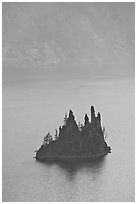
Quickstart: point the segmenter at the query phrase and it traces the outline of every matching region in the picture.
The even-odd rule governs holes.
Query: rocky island
[[[80,124],[78,125],[75,120],[75,118],[72,111],[70,109],[69,114],[69,116],[65,115],[64,121],[64,125],[59,127],[59,134],[57,130],[56,131],[54,139],[53,138],[49,132],[44,138],[44,140],[42,146],[38,149],[40,150],[36,150],[36,160],[43,161],[43,162],[50,161],[75,161],[99,158],[100,157],[104,156],[111,152],[111,148],[107,144],[105,138],[106,140],[105,128],[102,128],[101,123],[101,116],[99,112],[96,117],[95,112],[93,105],[92,107],[91,105],[91,120],[89,120],[89,118],[87,114],[85,114],[84,120],[84,124]]]

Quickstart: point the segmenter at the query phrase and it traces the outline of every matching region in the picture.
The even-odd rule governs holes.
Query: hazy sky
[[[3,70],[7,70],[3,72],[4,79],[7,77],[15,78],[14,71],[18,76],[18,78],[29,75],[33,75],[32,70],[36,68],[36,75],[41,73],[48,77],[53,76],[63,80],[63,79],[78,78],[103,77],[123,77],[134,76],[134,42],[135,32],[134,34],[135,20],[134,3],[83,3],[85,2],[77,3],[18,3],[11,3],[5,2],[3,5],[3,12],[2,16],[3,20],[2,28],[3,36]],[[23,69],[21,77],[19,69]]]

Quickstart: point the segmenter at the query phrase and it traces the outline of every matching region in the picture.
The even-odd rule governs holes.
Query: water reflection
[[[75,179],[75,175],[76,176],[78,172],[83,172],[83,171],[87,173],[92,174],[93,180],[95,179],[98,174],[102,174],[101,173],[104,168],[106,162],[106,158],[104,157],[100,157],[102,158],[95,159],[91,161],[87,160],[89,161],[70,162],[51,162],[41,163],[45,166],[46,164],[46,168],[49,167],[53,167],[54,169],[63,172],[61,173],[66,175],[64,176],[69,180],[71,181]],[[39,161],[38,163],[40,163]]]

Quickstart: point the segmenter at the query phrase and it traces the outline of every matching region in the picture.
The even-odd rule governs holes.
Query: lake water
[[[7,82],[3,83],[3,141],[3,182],[3,201],[93,201],[134,201],[135,185],[134,181],[135,179],[134,161],[135,157],[134,153],[135,149],[134,140],[135,133],[134,96],[134,80],[129,79],[112,80],[80,81],[52,82],[41,80],[37,81]],[[102,119],[102,123],[106,128],[108,135],[107,141],[112,149],[112,153],[108,155],[101,161],[84,163],[76,165],[71,165],[63,163],[53,164],[46,164],[38,162],[33,159],[35,149],[39,148],[42,142],[44,134],[49,131],[54,135],[54,130],[63,124],[64,114],[71,108],[74,112],[77,121],[83,122],[84,113],[90,114],[90,106],[95,105],[95,110],[101,112]]]

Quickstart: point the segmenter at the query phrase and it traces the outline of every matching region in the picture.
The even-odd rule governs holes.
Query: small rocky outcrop
[[[104,131],[105,129],[101,127],[101,116],[99,112],[96,117],[94,108],[95,107],[91,106],[91,120],[89,120],[89,118],[87,114],[85,114],[84,121],[84,125],[77,126],[74,115],[71,109],[69,112],[69,116],[67,118],[65,114],[64,125],[59,127],[59,132],[58,134],[56,129],[55,138],[53,139],[49,132],[44,138],[44,141],[42,146],[40,148],[36,153],[36,159],[42,161],[63,160],[68,161],[85,159],[89,159],[98,157],[106,155],[111,152],[111,149],[107,144],[105,140],[105,133]]]

